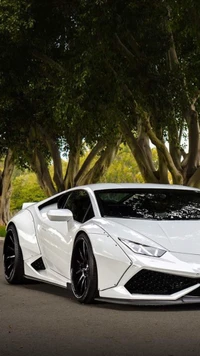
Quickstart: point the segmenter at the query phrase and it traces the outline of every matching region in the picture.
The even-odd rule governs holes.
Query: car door
[[[63,221],[53,221],[49,220],[48,215],[48,208],[42,222],[39,236],[40,244],[43,255],[44,255],[49,267],[56,272],[70,279],[70,268],[71,256],[73,245],[74,238],[81,224],[94,216],[94,214],[89,196],[85,190],[81,190],[77,189],[66,194],[62,198],[57,205],[57,209],[67,209],[71,210],[73,214],[73,218],[69,222]]]

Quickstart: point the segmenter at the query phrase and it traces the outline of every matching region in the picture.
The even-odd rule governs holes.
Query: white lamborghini
[[[200,303],[200,190],[181,186],[146,184],[95,184],[70,189],[38,203],[24,203],[21,211],[12,218],[8,225],[3,250],[5,278],[11,284],[22,283],[26,278],[33,279],[67,288],[71,288],[76,299],[84,303],[90,303],[97,299],[105,301],[137,304]]]

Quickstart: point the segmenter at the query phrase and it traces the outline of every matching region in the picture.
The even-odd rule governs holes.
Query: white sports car
[[[195,303],[200,302],[200,190],[181,186],[146,184],[93,184],[70,189],[38,203],[25,203],[22,210],[12,218],[7,227],[7,231],[3,249],[5,277],[9,283],[23,283],[24,278],[33,279],[67,288],[71,288],[77,300],[86,303],[91,303],[95,299],[122,303],[143,304]]]

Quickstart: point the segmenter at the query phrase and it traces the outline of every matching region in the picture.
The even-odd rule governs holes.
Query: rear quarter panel
[[[7,230],[11,224],[15,224],[14,225],[17,231],[20,245],[22,250],[24,260],[26,260],[37,255],[40,255],[40,250],[38,244],[36,235],[34,222],[33,217],[30,211],[25,209],[21,211],[12,218],[7,227]]]

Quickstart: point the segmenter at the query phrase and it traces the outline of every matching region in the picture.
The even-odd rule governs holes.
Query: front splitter
[[[175,300],[141,300],[137,299],[133,300],[134,299],[127,299],[107,298],[96,298],[95,300],[108,303],[120,304],[127,305],[146,306],[159,306],[172,305],[191,304],[200,303],[200,297],[186,296]]]

